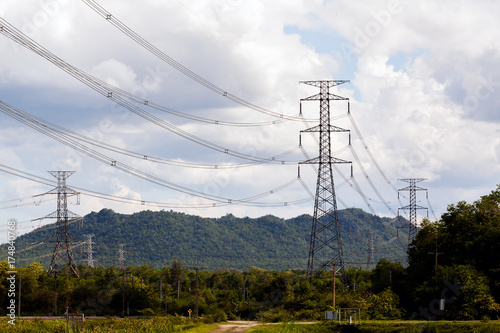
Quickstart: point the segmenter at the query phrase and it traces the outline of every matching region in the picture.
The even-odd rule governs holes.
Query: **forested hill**
[[[231,214],[218,218],[207,218],[170,211],[144,211],[128,215],[117,213],[109,209],[104,209],[97,213],[93,212],[85,216],[82,223],[74,223],[69,226],[74,243],[73,254],[78,264],[83,264],[86,257],[82,243],[85,239],[85,234],[92,234],[95,265],[104,266],[116,266],[118,262],[118,254],[119,244],[124,244],[125,265],[141,266],[146,264],[156,268],[170,266],[174,257],[186,265],[199,265],[211,270],[222,268],[245,269],[255,266],[271,270],[305,269],[307,265],[312,217],[308,215],[303,215],[287,220],[270,215],[257,218],[238,218]],[[368,257],[368,244],[370,230],[373,236],[375,262],[382,258],[393,260],[401,260],[405,257],[404,231],[397,232],[399,223],[393,219],[378,217],[358,209],[339,210],[344,256],[347,266],[356,266],[365,268]],[[26,266],[31,262],[41,262],[46,269],[50,261],[55,244],[47,241],[51,235],[55,235],[55,224],[51,224],[19,237],[16,241],[17,257],[18,265]],[[42,241],[46,242],[41,245],[32,245]]]

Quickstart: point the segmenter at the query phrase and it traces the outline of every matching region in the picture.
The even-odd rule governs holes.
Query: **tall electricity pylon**
[[[407,178],[399,180],[401,181],[409,183],[409,186],[398,190],[398,198],[399,196],[399,191],[410,191],[409,205],[402,207],[398,208],[398,216],[399,214],[399,210],[409,210],[408,240],[407,263],[409,265],[409,250],[411,249],[413,240],[414,240],[418,231],[417,216],[417,210],[422,209],[427,209],[427,207],[417,205],[417,198],[416,191],[426,191],[428,190],[417,186],[416,187],[416,183],[427,180],[424,178]]]
[[[332,167],[333,163],[352,163],[331,156],[331,145],[330,132],[348,132],[348,130],[330,125],[330,100],[349,100],[347,98],[331,94],[329,88],[348,82],[344,80],[333,80],[331,81],[302,81],[301,83],[320,88],[320,93],[300,100],[302,101],[320,101],[320,124],[300,132],[319,132],[319,157],[302,162],[300,164],[319,164],[318,171],[314,212],[312,224],[310,246],[307,271],[307,275],[310,280],[314,273],[320,270],[333,270],[340,271],[340,276],[343,284],[346,285],[342,245],[340,231]]]
[[[58,179],[58,186],[45,194],[57,194],[57,210],[54,212],[46,216],[45,218],[57,218],[55,240],[50,241],[56,243],[48,272],[50,274],[54,274],[58,263],[65,259],[72,273],[78,277],[79,275],[77,268],[71,249],[71,242],[69,230],[69,222],[82,217],[68,210],[67,203],[68,196],[78,195],[79,193],[72,189],[66,186],[66,179],[74,173],[74,171],[48,171],[51,175]]]

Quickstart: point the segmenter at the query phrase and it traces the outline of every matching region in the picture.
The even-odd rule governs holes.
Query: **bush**
[[[282,307],[277,307],[279,308],[274,308],[266,311],[262,311],[257,314],[256,318],[258,321],[267,322],[291,322],[293,319],[293,315],[286,310]]]
[[[204,314],[202,320],[203,322],[208,324],[221,322],[225,322],[228,320],[228,316],[227,315],[223,310],[219,309],[217,309],[214,313],[210,314]]]

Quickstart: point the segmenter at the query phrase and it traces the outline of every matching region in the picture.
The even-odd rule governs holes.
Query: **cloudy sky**
[[[168,209],[206,216],[234,215],[255,217],[270,214],[286,218],[313,212],[314,202],[307,191],[315,191],[316,171],[311,165],[301,165],[301,182],[297,180],[297,162],[318,155],[317,136],[302,134],[302,149],[298,148],[300,131],[317,124],[318,102],[303,103],[304,121],[297,121],[300,99],[318,93],[317,88],[298,83],[305,80],[351,80],[330,92],[349,98],[352,117],[347,116],[347,102],[331,102],[332,124],[351,130],[352,149],[348,147],[348,133],[332,134],[332,150],[338,158],[353,161],[354,181],[349,179],[350,166],[340,165],[334,170],[340,208],[355,207],[386,216],[394,216],[400,206],[409,204],[406,197],[398,201],[397,189],[407,186],[401,178],[427,178],[419,185],[429,190],[429,202],[423,193],[418,194],[419,205],[430,207],[429,218],[439,217],[449,205],[460,200],[473,201],[495,189],[500,180],[500,112],[500,42],[498,38],[500,4],[495,1],[371,1],[318,0],[270,1],[244,0],[132,1],[102,0],[98,2],[116,18],[187,69],[227,92],[267,110],[295,118],[283,122],[278,118],[238,104],[196,82],[127,37],[82,1],[52,0],[3,0],[0,6],[0,17],[66,62],[116,87],[187,115],[212,119],[220,124],[198,122],[139,105],[143,109],[188,134],[227,150],[261,158],[274,158],[291,163],[261,163],[248,167],[224,168],[249,162],[179,136],[123,108],[31,51],[0,35],[0,100],[61,127],[105,143],[144,155],[182,162],[219,166],[205,169],[154,163],[88,145],[111,159],[174,184],[175,190],[140,178],[78,152],[0,112],[0,163],[16,170],[55,180],[47,170],[75,170],[67,184],[83,190],[145,201],[146,205],[115,202],[82,194],[79,202],[73,197],[68,200],[69,209],[80,216],[106,207],[125,214],[144,209]],[[56,210],[55,194],[32,198],[55,187],[0,172],[1,225],[14,217],[24,233],[52,220],[29,222]],[[258,199],[241,204],[225,205],[193,195],[194,191],[202,196],[219,197],[232,202],[262,194]],[[261,123],[257,126],[226,126],[221,123]],[[362,137],[355,132],[355,123]]]

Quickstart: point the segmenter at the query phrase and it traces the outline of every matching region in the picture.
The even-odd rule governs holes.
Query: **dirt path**
[[[219,333],[223,332],[230,333],[228,332],[235,333],[241,333],[246,331],[252,327],[259,325],[263,324],[262,323],[250,321],[228,321],[228,322],[224,324],[220,324],[217,329],[214,330],[210,333]]]

